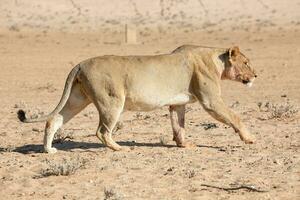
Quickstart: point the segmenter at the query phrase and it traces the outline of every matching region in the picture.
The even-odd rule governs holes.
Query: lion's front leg
[[[202,102],[201,102],[205,110],[212,116],[219,121],[228,125],[232,127],[239,135],[242,141],[243,141],[247,144],[249,144],[254,143],[255,139],[255,137],[251,134],[249,132],[238,116],[227,107],[219,96],[214,96],[214,98],[204,98]]]
[[[185,121],[185,105],[181,105],[175,106],[173,105],[169,107],[171,123],[173,132],[173,139],[176,143],[178,147],[189,147],[196,146],[185,141],[185,131],[184,127]]]

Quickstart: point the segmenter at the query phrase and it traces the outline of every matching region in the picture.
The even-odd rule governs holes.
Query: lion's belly
[[[187,68],[184,62],[180,59],[175,62],[171,59],[166,61],[162,64],[159,60],[149,60],[141,67],[132,68],[136,70],[128,70],[128,75],[126,80],[125,91],[126,96],[125,105],[125,110],[140,111],[147,111],[155,109],[163,106],[170,105],[176,105],[185,104],[190,102],[193,96],[189,93],[189,89],[191,78],[191,72]]]
[[[143,96],[141,95],[133,97],[126,97],[125,103],[124,110],[135,111],[148,111],[165,106],[172,105],[181,105],[189,103],[195,102],[196,100],[194,96],[188,93],[177,93],[179,94],[171,95],[145,95]]]

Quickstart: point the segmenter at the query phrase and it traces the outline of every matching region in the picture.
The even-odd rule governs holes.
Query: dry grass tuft
[[[218,125],[215,123],[207,122],[209,123],[202,123],[199,125],[203,126],[204,130],[206,130],[218,128]]]
[[[62,129],[59,129],[55,135],[54,137],[53,144],[60,143],[62,143],[67,140],[71,140],[75,138],[71,135],[75,134],[72,132],[67,132]]]
[[[104,190],[104,200],[121,200],[123,195],[122,195],[119,193],[117,191],[114,187],[109,188],[105,187]]]
[[[263,118],[268,120],[271,119],[276,119],[280,120],[289,119],[295,116],[296,113],[298,113],[298,109],[288,101],[283,103],[278,104],[274,104],[269,102],[264,103],[260,102],[257,104],[259,108],[260,111],[263,112],[268,113],[266,117]]]
[[[159,143],[162,145],[167,145],[168,144],[168,140],[167,137],[163,136],[160,136],[159,139]]]
[[[82,159],[78,158],[74,159],[65,159],[64,157],[64,159],[58,162],[54,162],[51,160],[46,159],[46,161],[45,161],[48,166],[44,169],[41,170],[40,174],[41,176],[39,177],[59,176],[68,176],[75,173],[77,170],[84,167],[87,161],[86,159]]]
[[[186,175],[188,178],[192,178],[196,176],[196,172],[192,169],[186,171]]]

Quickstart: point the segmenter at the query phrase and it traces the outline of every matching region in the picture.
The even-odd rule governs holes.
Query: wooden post
[[[131,26],[133,25],[129,26],[128,24],[125,24],[125,43],[128,44],[137,44],[137,37],[136,30],[135,26]]]

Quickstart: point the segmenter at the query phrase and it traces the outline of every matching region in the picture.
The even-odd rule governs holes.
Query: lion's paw
[[[45,148],[45,152],[51,154],[53,154],[57,152],[57,149],[52,147],[53,148]]]
[[[252,135],[247,135],[249,136],[245,137],[242,139],[245,143],[246,144],[251,144],[255,143],[255,137]]]
[[[193,143],[189,142],[185,142],[182,144],[178,145],[179,147],[186,148],[193,148],[197,147],[197,145]]]

